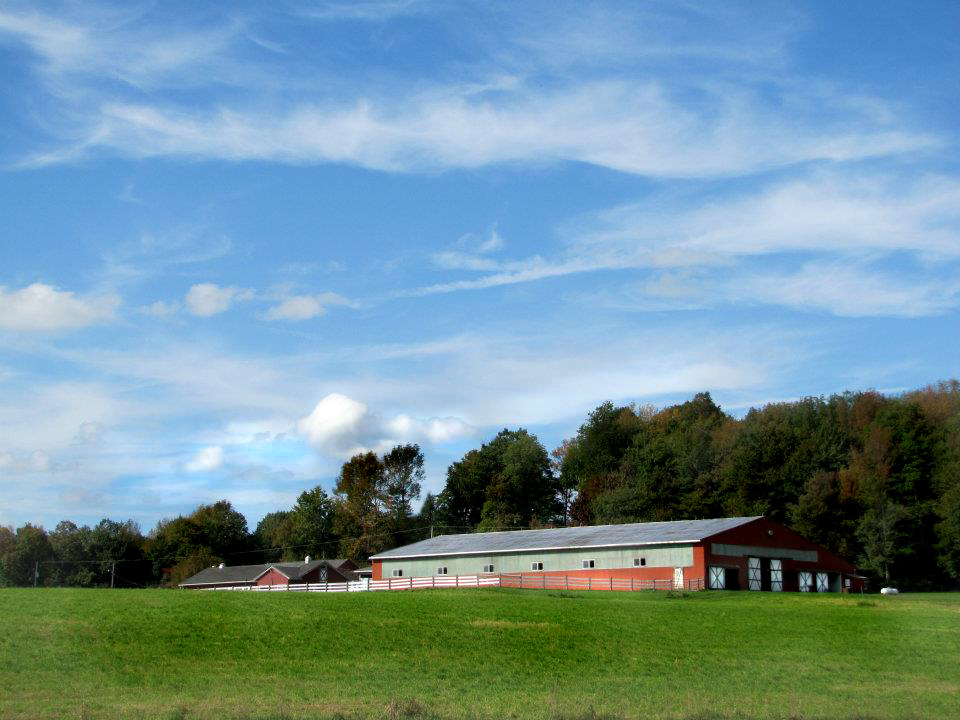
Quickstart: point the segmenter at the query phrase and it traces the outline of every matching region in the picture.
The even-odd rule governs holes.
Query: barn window
[[[486,573],[493,573],[494,571],[494,567],[493,563],[488,565],[484,565],[483,568],[483,572]]]
[[[638,567],[645,566],[646,564],[646,558],[641,557],[639,558],[635,558],[633,559],[633,563],[634,567]]]
[[[441,566],[437,568],[437,575],[444,575],[448,574],[448,570],[447,566]]]
[[[394,569],[392,572],[392,576],[395,577],[401,577],[403,574],[403,570],[398,568],[399,569]]]
[[[595,559],[587,559],[582,561],[582,568],[584,569],[595,568]]]
[[[531,570],[536,571],[542,571],[543,569],[543,562],[539,561],[537,562],[532,562],[531,565]]]

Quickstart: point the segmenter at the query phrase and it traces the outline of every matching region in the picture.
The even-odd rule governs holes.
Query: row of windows
[[[582,561],[582,569],[591,569],[597,567],[595,559],[586,559]],[[531,563],[531,571],[543,571],[545,564],[541,561],[535,561]],[[641,567],[646,565],[646,558],[641,557],[633,559],[633,567]],[[482,573],[491,573],[495,572],[495,567],[493,564],[483,565]],[[436,571],[436,575],[448,575],[448,566],[439,566]],[[400,577],[404,575],[402,569],[394,569],[391,574],[395,577]]]

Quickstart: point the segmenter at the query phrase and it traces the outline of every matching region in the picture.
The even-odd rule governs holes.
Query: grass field
[[[573,593],[495,589],[343,594],[217,593],[148,590],[0,589],[0,717],[7,718],[553,718],[960,718],[960,594],[903,595],[899,597],[730,593]]]

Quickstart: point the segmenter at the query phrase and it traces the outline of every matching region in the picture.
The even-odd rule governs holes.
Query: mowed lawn
[[[893,597],[705,592],[673,597],[665,593],[558,592],[496,589],[336,594],[190,592],[150,590],[0,589],[0,716],[4,718],[603,718],[960,718],[960,595],[936,594]]]

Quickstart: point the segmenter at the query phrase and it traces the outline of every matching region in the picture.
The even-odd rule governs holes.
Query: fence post
[[[592,577],[590,576],[588,576],[588,590],[592,590]]]
[[[565,589],[569,589],[569,575],[565,575],[564,577],[565,583],[564,582]]]

